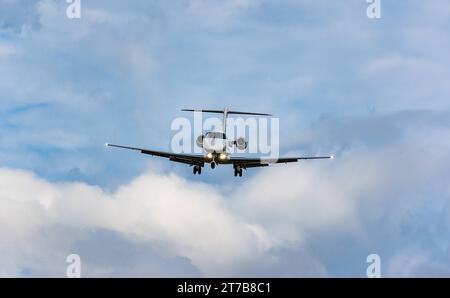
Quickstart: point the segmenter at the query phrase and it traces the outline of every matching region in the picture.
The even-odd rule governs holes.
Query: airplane
[[[208,131],[204,135],[200,135],[196,140],[196,146],[203,148],[204,154],[200,155],[188,154],[182,154],[118,145],[106,143],[106,146],[132,150],[139,151],[143,154],[167,158],[171,161],[186,164],[192,166],[194,175],[202,173],[202,168],[208,163],[213,170],[218,165],[233,165],[234,172],[234,176],[242,177],[243,171],[252,168],[269,166],[271,164],[285,164],[302,160],[329,159],[334,159],[334,156],[314,156],[284,157],[273,159],[258,158],[234,157],[227,152],[227,148],[235,146],[240,150],[246,150],[248,143],[242,136],[236,140],[228,140],[225,135],[228,115],[242,115],[265,116],[272,116],[271,114],[247,112],[231,111],[226,108],[223,110],[208,110],[182,109],[182,111],[209,113],[218,113],[223,114],[223,130]]]

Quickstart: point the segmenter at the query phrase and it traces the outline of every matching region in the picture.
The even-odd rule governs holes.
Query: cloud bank
[[[410,137],[403,125],[404,139],[398,137],[389,147],[373,148],[368,155],[367,147],[351,150],[335,161],[270,167],[250,178],[222,186],[188,180],[173,173],[147,172],[111,192],[100,187],[77,182],[51,183],[27,171],[3,168],[0,172],[1,230],[2,242],[0,262],[3,276],[39,275],[62,276],[65,271],[65,256],[78,252],[84,262],[86,276],[330,276],[341,274],[334,268],[345,268],[348,276],[363,276],[366,268],[365,257],[376,252],[382,257],[384,276],[448,275],[450,271],[448,244],[450,211],[448,186],[450,159],[446,150],[449,138],[439,138],[450,133],[449,124],[430,124],[429,116],[423,116],[425,124],[429,129],[423,137]],[[422,141],[428,135],[428,143]]]

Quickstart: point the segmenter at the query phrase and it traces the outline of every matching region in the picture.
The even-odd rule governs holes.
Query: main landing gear
[[[237,176],[242,177],[243,169],[241,168],[235,168],[234,171],[234,176],[237,177]]]
[[[202,170],[202,167],[198,165],[197,165],[193,167],[193,174],[196,175],[196,174],[200,175]]]

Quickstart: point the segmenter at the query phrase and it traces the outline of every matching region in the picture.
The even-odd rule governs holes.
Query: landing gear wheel
[[[194,166],[193,169],[193,173],[194,175],[198,174],[200,175],[202,171],[202,167],[200,166]]]
[[[242,173],[244,173],[242,171],[244,170],[240,169],[239,172],[239,177],[242,177]]]

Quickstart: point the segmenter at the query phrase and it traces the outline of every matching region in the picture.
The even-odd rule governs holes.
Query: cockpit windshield
[[[222,139],[226,139],[225,134],[221,132],[208,132],[206,135],[207,138]]]

